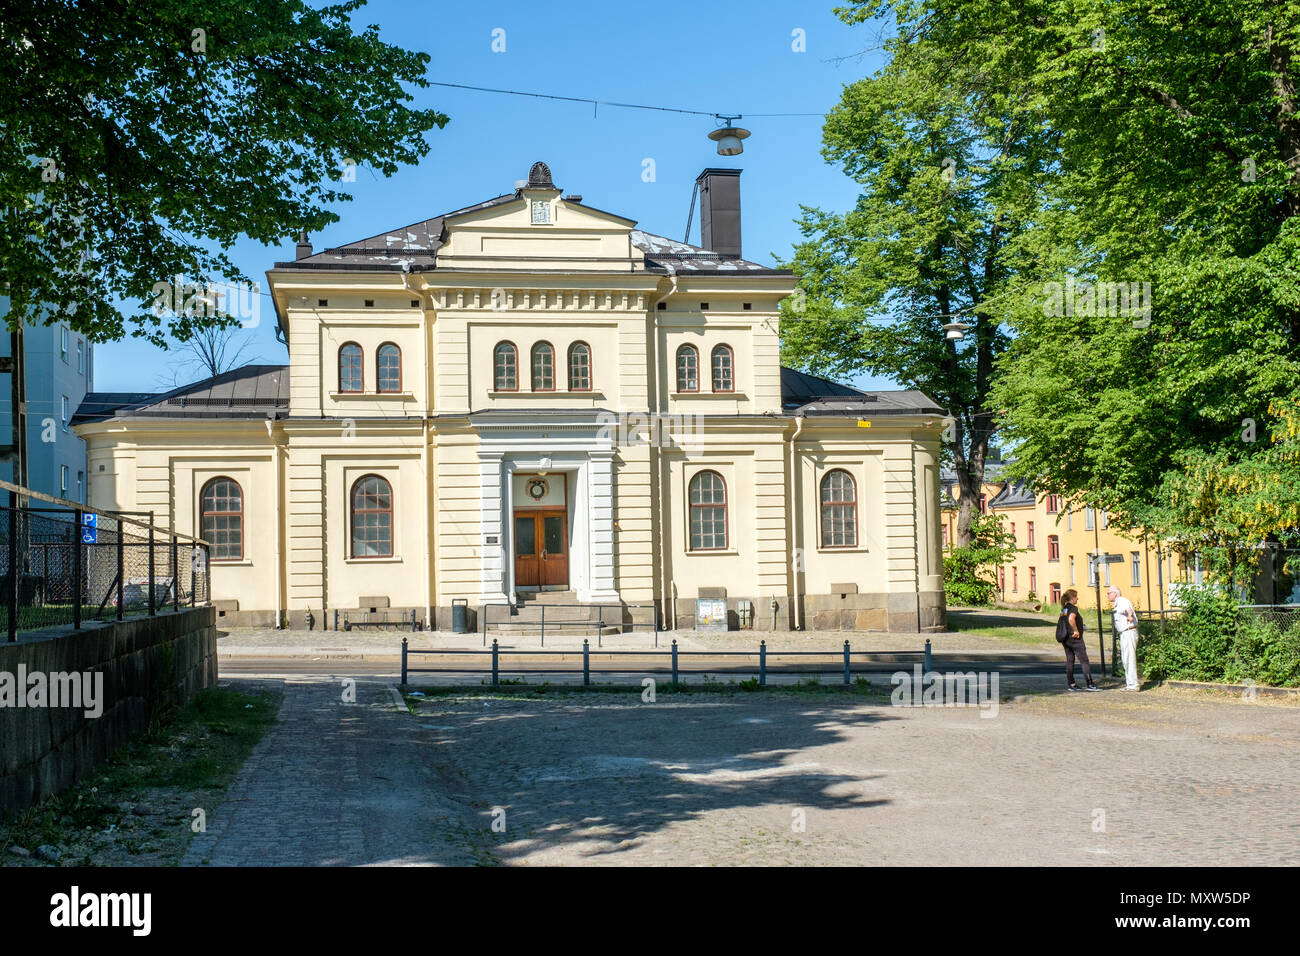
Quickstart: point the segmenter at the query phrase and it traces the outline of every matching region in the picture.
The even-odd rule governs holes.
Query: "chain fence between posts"
[[[0,611],[8,641],[17,641],[17,633],[65,625],[78,629],[87,621],[122,620],[129,616],[152,615],[161,610],[211,603],[210,546],[206,540],[158,527],[150,512],[111,512],[45,494],[0,480],[0,491],[8,491],[8,502],[0,505]]]

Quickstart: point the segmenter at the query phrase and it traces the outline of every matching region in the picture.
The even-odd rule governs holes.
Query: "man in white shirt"
[[[1119,588],[1112,585],[1107,589],[1107,596],[1112,605],[1114,627],[1119,636],[1119,642],[1123,668],[1126,681],[1126,690],[1139,691],[1136,649],[1138,638],[1138,629],[1136,613],[1132,604],[1127,598],[1123,597]]]

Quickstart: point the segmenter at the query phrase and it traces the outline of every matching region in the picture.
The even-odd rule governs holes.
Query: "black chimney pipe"
[[[741,257],[741,219],[739,178],[741,169],[707,168],[697,177],[696,184],[700,194],[701,222],[701,243],[703,247],[724,256]]]

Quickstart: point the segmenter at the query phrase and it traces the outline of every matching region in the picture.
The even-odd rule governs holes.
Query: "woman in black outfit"
[[[1080,662],[1088,691],[1095,691],[1099,690],[1092,678],[1089,661],[1083,636],[1085,627],[1082,617],[1077,606],[1077,590],[1071,589],[1062,594],[1062,610],[1057,630],[1058,640],[1062,643],[1066,657],[1068,690],[1073,691],[1079,690],[1074,678],[1074,664],[1076,655]]]

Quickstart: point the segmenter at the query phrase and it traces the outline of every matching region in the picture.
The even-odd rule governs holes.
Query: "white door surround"
[[[613,447],[606,424],[597,421],[597,412],[539,414],[520,411],[516,413],[483,413],[470,417],[480,434],[479,452],[481,544],[481,603],[515,603],[513,523],[514,503],[512,489],[514,473],[565,473],[567,487],[570,586],[580,603],[618,603],[614,580],[613,529]]]

